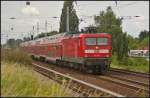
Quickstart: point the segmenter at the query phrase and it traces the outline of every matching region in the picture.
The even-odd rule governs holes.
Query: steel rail
[[[149,78],[149,73],[145,73],[141,72],[131,71],[123,69],[113,68],[111,68],[110,71],[114,72],[118,72],[127,74],[131,74],[137,76]]]
[[[131,80],[133,79],[126,78],[116,75],[109,75],[109,77],[111,77],[121,80],[133,83],[137,83],[136,84],[148,87],[149,85],[150,84],[142,82],[135,80]]]
[[[140,82],[136,80],[131,79],[122,77],[121,76],[113,75],[109,75],[109,77],[115,78],[121,80],[133,83],[137,83],[136,84],[148,87],[150,85],[148,83]]]
[[[135,90],[142,90],[147,93],[148,91],[148,90],[145,86],[134,84],[136,83],[130,83],[129,81],[125,81],[114,78],[105,76],[100,76],[99,79],[101,79],[115,83],[129,88]]]
[[[126,97],[122,95],[111,91],[97,86],[83,81],[75,78],[68,75],[64,74],[61,73],[48,68],[43,67],[35,63],[32,63],[32,64],[40,69],[47,71],[49,74],[46,75],[51,75],[52,72],[55,76],[52,77],[59,76],[60,79],[60,76],[66,78],[67,82],[68,81],[70,80],[71,82],[70,83],[73,89],[73,86],[77,85],[83,90],[79,90],[77,89],[78,92],[84,92],[83,94],[83,95],[86,94],[88,94],[86,93],[85,92],[89,92],[88,93],[89,94],[85,96],[89,96],[93,94],[91,93],[92,91],[94,95],[94,93],[99,92],[99,95],[102,96],[107,96],[122,97]],[[43,72],[44,74],[44,71]]]
[[[62,83],[54,78],[50,77],[49,76],[49,74],[39,70],[40,69],[34,69],[35,71],[43,75],[48,77],[48,78],[52,78],[54,80],[59,83]],[[73,90],[70,92],[75,94],[72,95],[79,96],[83,96],[83,95]]]

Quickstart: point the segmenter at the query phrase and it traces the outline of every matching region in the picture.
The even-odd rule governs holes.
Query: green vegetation
[[[63,4],[62,12],[60,20],[60,24],[59,33],[66,32],[66,24],[67,16],[66,18],[67,12],[67,7],[69,7],[69,31],[78,31],[79,20],[77,14],[76,16],[76,12],[74,8],[73,7],[73,2],[76,2],[74,1],[64,1],[64,6]]]
[[[131,50],[135,49],[136,50],[138,48],[139,44],[139,40],[136,38],[131,37],[133,36],[128,35],[128,50],[133,49]]]
[[[31,58],[24,52],[20,49],[13,49],[9,48],[11,49],[1,49],[1,56],[2,60],[1,67],[1,88],[1,96],[8,96],[30,96],[31,97],[36,96],[36,97],[43,96],[68,96],[70,95],[71,97],[71,92],[69,95],[68,90],[69,92],[68,88],[62,89],[66,86],[64,85],[60,85],[41,75],[31,69]]]
[[[131,49],[147,49],[149,46],[149,34],[148,36],[149,32],[145,30],[143,31],[141,31],[138,38],[133,38],[132,36],[128,35],[128,47],[129,51]]]
[[[147,62],[145,58],[138,58],[140,57],[136,58],[131,58],[133,57],[126,58],[121,61],[118,61],[116,55],[113,55],[112,58],[112,62],[111,67],[116,68],[125,69],[133,71],[144,72],[149,72],[149,65],[148,60]]]
[[[43,32],[37,35],[34,39],[43,38],[41,37],[50,36],[60,33],[56,31],[50,31],[52,32],[43,33]]]
[[[12,62],[17,63],[15,62],[27,65],[31,64],[32,60],[29,56],[29,55],[24,52],[19,48],[14,49],[10,48],[6,49],[1,49],[1,57],[2,61],[8,62]]]
[[[143,39],[149,36],[149,32],[145,30],[144,30],[142,31],[141,31],[139,35],[139,39],[140,41],[145,40]]]
[[[65,86],[55,83],[47,78],[37,73],[28,67],[23,66],[23,64],[18,63],[2,62],[1,69],[1,95],[2,97],[6,96],[21,97],[25,96],[26,97],[38,97],[42,96],[43,97],[54,96],[71,96],[71,94],[69,95],[69,90],[64,90],[63,87]],[[65,89],[67,89],[66,87]]]
[[[113,50],[113,54],[116,53],[117,57],[118,60],[122,60],[123,59],[127,56],[128,48],[128,43],[127,36],[126,32],[123,32],[122,30],[121,23],[122,25],[122,20],[121,18],[117,18],[111,7],[109,7],[111,6],[107,7],[106,11],[100,11],[100,14],[97,16],[95,16],[95,23],[97,26],[97,31],[99,32],[103,32],[112,34],[112,42]]]
[[[148,63],[145,58],[136,58],[128,57],[128,52],[129,50],[138,49],[143,49],[144,47],[148,47],[149,41],[149,32],[145,30],[140,32],[139,36],[140,37],[136,38],[131,37],[133,36],[127,35],[127,32],[123,32],[121,27],[122,21],[123,18],[117,18],[115,14],[111,8],[110,6],[108,7],[107,7],[106,11],[101,11],[99,15],[97,16],[95,16],[95,21],[96,27],[98,32],[103,32],[110,33],[112,36],[112,46],[113,50],[112,65],[110,66],[114,67],[126,69],[135,71],[148,72],[149,72],[149,68]]]
[[[5,47],[14,48],[18,47],[21,42],[24,42],[20,39],[15,39],[17,40],[10,38],[12,39],[8,39],[6,43],[7,44],[2,45],[2,47]]]
[[[138,48],[142,48],[140,49],[147,47],[148,49],[149,45],[149,36],[146,36],[143,40],[139,42],[139,44]]]

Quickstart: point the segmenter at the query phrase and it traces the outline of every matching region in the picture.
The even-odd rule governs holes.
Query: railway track
[[[103,79],[103,80],[112,82],[120,85],[123,86],[127,87],[134,90],[141,90],[148,93],[148,91],[149,91],[147,87],[149,86],[147,84],[135,81],[122,78],[115,77],[109,76],[100,76],[99,79]]]
[[[135,80],[133,80],[129,78],[125,78],[118,75],[109,75],[110,77],[124,81],[129,82],[140,85],[147,87],[149,86],[149,83],[142,82]]]
[[[149,73],[145,73],[132,71],[127,70],[123,69],[111,68],[110,71],[113,72],[117,72],[127,74],[133,75],[145,78],[149,78]]]
[[[149,88],[149,83],[146,81],[150,80],[146,77],[141,76],[141,77],[134,75],[134,77],[130,74],[124,73],[120,73],[118,70],[117,72],[111,71],[107,74],[102,76],[93,75],[89,74],[87,74],[74,70],[66,68],[62,68],[55,66],[44,63],[38,62],[36,62],[36,64],[52,69],[65,75],[68,74],[76,79],[80,80],[86,83],[87,84],[95,85],[97,87],[104,88],[108,90],[109,91],[114,92],[119,95],[124,96],[140,97],[147,96],[145,97],[149,96],[149,91],[148,86]],[[86,96],[93,96],[94,94],[89,93],[89,92],[93,91],[94,93],[94,88],[92,88],[93,90],[88,89],[89,87],[90,86],[86,86],[81,88],[85,88],[86,87],[88,93],[85,94],[81,94],[81,95]],[[112,95],[107,93],[103,91],[102,91],[95,90],[98,91],[101,95],[102,96],[112,96]],[[82,89],[80,92],[84,91],[86,91]],[[79,83],[80,85],[81,86],[81,83]],[[140,79],[141,81],[138,80]],[[76,85],[75,87],[77,88]],[[87,82],[88,80],[88,84]],[[76,82],[75,84],[77,84]],[[102,93],[103,92],[103,95]]]
[[[40,73],[51,78],[52,78],[58,82],[63,84],[64,83],[62,79],[63,77],[65,80],[66,84],[68,84],[69,88],[73,89],[72,90],[77,92],[81,94],[79,95],[86,96],[98,96],[113,97],[125,97],[121,95],[116,93],[103,88],[97,86],[83,81],[72,77],[68,75],[60,73],[54,70],[50,69],[47,68],[34,63],[33,62],[34,67],[34,71],[35,70]]]

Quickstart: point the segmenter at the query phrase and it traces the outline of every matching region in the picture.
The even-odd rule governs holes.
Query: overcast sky
[[[1,42],[2,44],[6,42],[7,38],[13,38],[17,39],[18,38],[22,38],[29,35],[29,32],[33,32],[33,26],[35,26],[35,35],[37,35],[37,22],[39,22],[39,33],[41,32],[45,32],[45,21],[47,20],[48,25],[47,26],[47,31],[51,31],[54,30],[59,31],[59,23],[60,19],[58,18],[50,18],[53,17],[60,17],[64,1],[30,1],[30,7],[26,5],[26,1],[1,1]],[[125,16],[125,18],[126,17],[123,21],[122,28],[123,26],[123,30],[134,37],[138,37],[139,34],[141,30],[148,30],[149,32],[149,2],[147,1],[117,1],[117,6],[115,2],[116,1],[77,1],[77,6],[74,2],[74,8],[76,9],[78,17],[84,19],[84,22],[80,22],[79,29],[94,24],[94,18],[92,17],[88,17],[86,16],[91,16],[98,15],[100,11],[105,10],[109,6],[111,6],[117,17]],[[15,17],[17,19],[8,19],[11,17]],[[131,19],[127,17],[126,16],[133,16],[132,18]],[[141,17],[135,18],[134,16],[139,16]],[[10,29],[13,28],[13,30]]]

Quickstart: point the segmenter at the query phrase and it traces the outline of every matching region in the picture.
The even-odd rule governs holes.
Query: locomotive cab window
[[[108,39],[106,38],[98,38],[97,41],[97,45],[107,45],[108,43]]]
[[[85,41],[86,45],[96,45],[96,38],[86,38]]]
[[[86,38],[85,40],[85,44],[88,45],[108,45],[108,38]]]

